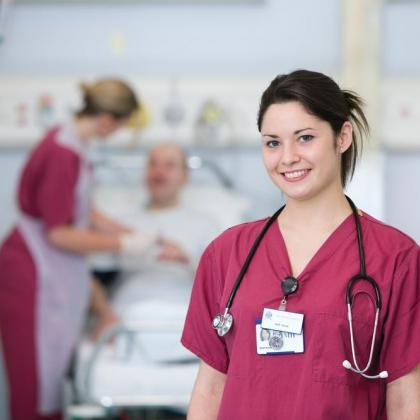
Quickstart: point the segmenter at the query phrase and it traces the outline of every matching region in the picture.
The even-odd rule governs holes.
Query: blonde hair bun
[[[133,89],[125,82],[119,79],[101,79],[91,84],[84,82],[80,82],[80,88],[83,94],[83,99],[84,103],[83,108],[79,111],[78,115],[95,115],[103,113],[108,113],[118,118],[129,117],[133,112],[139,108],[139,102]]]

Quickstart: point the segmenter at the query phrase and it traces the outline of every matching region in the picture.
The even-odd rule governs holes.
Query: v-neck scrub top
[[[227,375],[218,420],[323,419],[355,420],[386,419],[386,384],[410,372],[420,361],[420,306],[419,249],[413,239],[365,214],[360,217],[363,230],[367,272],[379,284],[382,300],[375,355],[380,347],[380,356],[374,362],[368,373],[375,374],[383,370],[390,372],[387,379],[368,380],[344,368],[341,363],[346,359],[352,361],[346,301],[346,289],[349,279],[360,271],[355,223],[352,215],[345,219],[324,243],[298,277],[299,285],[297,292],[288,297],[287,310],[304,314],[304,353],[284,355],[256,355],[256,321],[262,318],[263,308],[277,308],[283,296],[280,285],[281,279],[292,274],[286,247],[277,222],[270,227],[260,245],[238,290],[231,309],[234,320],[233,327],[225,337],[219,337],[210,324],[215,314],[222,313],[235,280],[254,241],[268,219],[239,225],[226,231],[208,246],[203,255],[197,272],[182,338],[182,344],[213,368]],[[359,366],[365,367],[368,358],[374,322],[375,310],[374,292],[367,282],[358,282],[354,290],[353,323],[356,350]]]

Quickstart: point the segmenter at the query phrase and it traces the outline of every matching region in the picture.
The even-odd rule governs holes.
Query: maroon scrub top
[[[182,339],[182,344],[215,369],[227,375],[218,420],[293,419],[328,419],[352,420],[386,419],[386,384],[412,371],[420,361],[420,307],[419,248],[414,241],[399,231],[363,213],[361,221],[364,238],[367,273],[375,279],[379,286],[382,298],[382,307],[378,328],[376,349],[380,346],[381,350],[368,373],[375,374],[383,370],[390,372],[387,379],[368,380],[344,368],[341,363],[346,359],[352,361],[346,301],[346,289],[349,279],[359,272],[359,257],[354,220],[352,214],[333,232],[298,277],[299,285],[297,292],[288,297],[287,310],[304,314],[304,353],[288,355],[257,355],[255,321],[261,318],[264,307],[277,309],[283,296],[280,285],[282,279],[292,273],[286,247],[277,222],[270,227],[261,243],[239,288],[231,309],[234,319],[233,328],[224,338],[219,337],[211,325],[212,318],[223,311],[234,282],[253,243],[267,219],[232,227],[211,243],[203,255],[197,272]],[[353,323],[359,366],[364,367],[368,358],[375,314],[374,292],[367,282],[360,282],[354,290]]]
[[[76,152],[65,146],[61,145],[57,139],[60,129],[56,128],[48,133],[44,139],[33,151],[22,173],[18,190],[18,203],[20,211],[36,219],[41,219],[48,228],[61,225],[71,224],[74,216],[76,196],[76,185],[79,177],[80,159]]]

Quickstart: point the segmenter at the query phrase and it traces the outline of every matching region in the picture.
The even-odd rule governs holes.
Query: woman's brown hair
[[[353,126],[353,140],[351,146],[342,154],[341,167],[341,182],[344,187],[352,177],[363,146],[364,137],[369,133],[369,125],[362,109],[363,101],[356,93],[348,90],[343,90],[329,77],[321,73],[307,70],[297,70],[289,74],[280,75],[275,78],[264,92],[261,99],[258,115],[258,129],[261,130],[261,126],[264,115],[270,105],[292,101],[297,101],[303,105],[308,112],[329,123],[335,135],[338,136],[345,122],[350,121]]]

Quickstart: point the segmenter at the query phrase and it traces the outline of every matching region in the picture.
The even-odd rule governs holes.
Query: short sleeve
[[[37,196],[37,208],[41,217],[48,229],[57,226],[69,224],[73,222],[75,214],[76,198],[76,188],[79,175],[79,159],[72,151],[64,149],[58,148],[48,158],[45,167],[44,172]]]
[[[216,270],[216,260],[214,252],[214,242],[206,250],[201,258],[196,274],[181,341],[184,346],[213,368],[223,373],[227,372],[229,363],[228,356],[224,340],[218,336],[216,330],[212,328],[212,320],[216,314],[220,313],[220,298],[222,290],[222,282],[218,274],[221,270]]]
[[[391,382],[398,378],[407,374],[417,366],[420,362],[420,308],[419,304],[420,298],[420,255],[418,246],[414,245],[403,259],[398,268],[393,283],[389,305],[384,326],[383,345],[381,351],[381,358],[380,365],[382,370],[387,370],[389,375],[387,381]]]

